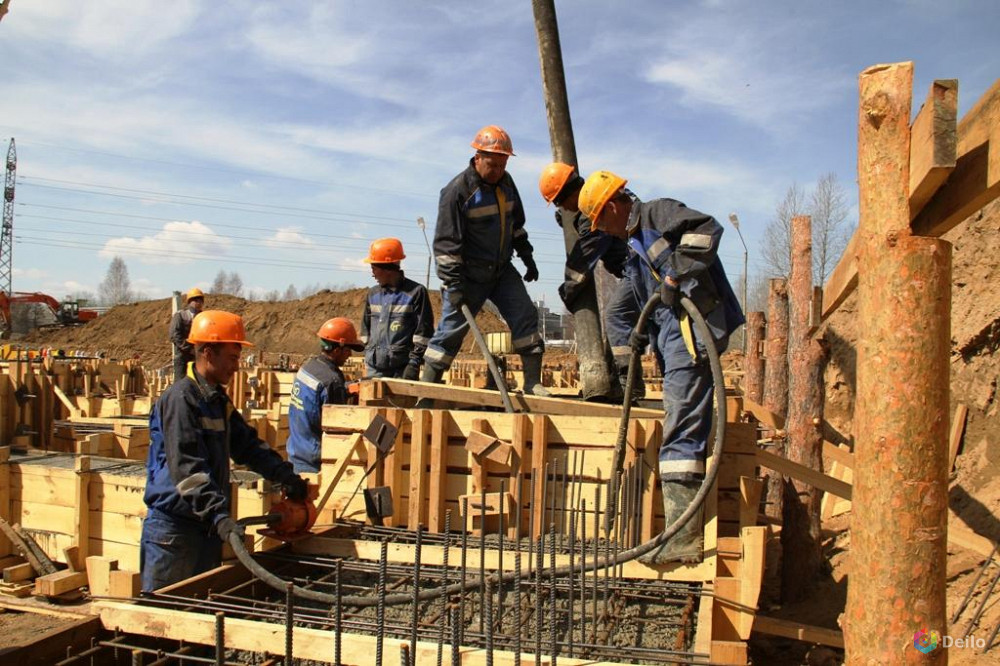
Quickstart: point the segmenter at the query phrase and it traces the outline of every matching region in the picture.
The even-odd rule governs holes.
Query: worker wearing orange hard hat
[[[491,301],[511,329],[513,349],[521,355],[524,373],[524,391],[539,395],[549,395],[541,383],[541,368],[544,343],[538,329],[538,314],[523,283],[538,280],[539,274],[525,227],[524,207],[514,181],[506,170],[507,161],[514,154],[510,136],[500,127],[490,124],[479,131],[470,145],[476,150],[467,167],[441,190],[434,244],[437,273],[443,284],[442,316],[425,353],[421,381],[438,382],[454,360],[470,327],[461,309],[466,305],[472,315],[477,314],[487,300]],[[526,268],[523,278],[514,267],[512,259],[515,252]]]
[[[296,472],[319,473],[322,410],[324,404],[346,404],[348,398],[346,383],[341,367],[355,351],[362,351],[364,346],[353,323],[345,317],[335,317],[324,322],[316,333],[319,340],[320,353],[307,360],[298,371],[293,382],[289,411],[289,435],[286,446],[288,457]]]
[[[711,344],[722,354],[731,333],[744,323],[744,316],[717,253],[724,228],[711,216],[689,208],[674,199],[659,199],[643,202],[625,187],[626,180],[608,170],[589,174],[579,194],[579,209],[590,219],[593,228],[626,241],[631,251],[625,266],[624,282],[633,292],[637,303],[645,304],[653,295],[661,300],[652,317],[659,329],[653,342],[664,359],[663,400],[667,408],[658,463],[666,525],[671,525],[687,510],[704,478],[707,444],[712,425],[713,379],[704,351]],[[648,564],[701,561],[702,553],[703,515],[700,510],[670,539],[641,558]],[[689,298],[706,319],[712,340],[696,339],[686,312],[680,305],[681,294]],[[649,342],[647,334],[633,334],[633,345],[644,348]]]
[[[368,291],[361,323],[361,339],[365,344],[366,375],[370,377],[397,377],[410,380],[418,379],[424,355],[434,329],[433,314],[426,288],[405,276],[400,264],[405,257],[402,242],[396,238],[380,238],[371,243],[369,254],[363,261],[370,265],[373,278],[378,283]]]
[[[187,340],[194,317],[203,310],[205,301],[204,294],[199,288],[191,288],[185,296],[185,307],[177,311],[172,317],[169,330],[169,337],[174,346],[173,363],[174,381],[178,381],[186,375],[188,364],[194,360],[194,347]]]
[[[244,529],[232,516],[229,459],[254,470],[268,480],[283,485],[288,499],[304,499],[307,494],[306,482],[247,424],[224,390],[239,367],[243,347],[248,346],[243,319],[234,313],[209,309],[194,316],[187,340],[194,348],[195,359],[182,379],[173,383],[157,400],[150,415],[150,440],[144,501],[148,508],[142,531],[140,557],[142,591],[150,592],[217,567],[221,561],[222,543],[233,533],[242,535]]]

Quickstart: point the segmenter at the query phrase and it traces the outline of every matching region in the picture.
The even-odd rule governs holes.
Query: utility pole
[[[427,268],[425,284],[425,288],[429,289],[429,282],[431,266],[433,255],[426,233],[426,224],[424,219],[421,215],[416,221],[423,234],[423,236],[428,253]]]
[[[748,254],[747,247],[741,233],[739,221],[737,214],[733,212],[729,214],[729,219],[737,231],[739,237],[744,248],[743,277],[742,300],[742,309],[745,315],[748,311],[747,295],[748,291],[747,287],[748,279]],[[747,352],[747,336],[746,325],[744,325],[743,342],[742,349],[745,360]]]
[[[532,0],[541,66],[542,82],[554,161],[578,166],[568,102],[554,0]],[[585,400],[610,397],[613,393],[612,375],[605,349],[594,280],[590,280],[583,287],[582,292],[574,302],[571,310],[574,320],[582,395]],[[579,238],[577,232],[572,224],[562,224],[567,256]]]

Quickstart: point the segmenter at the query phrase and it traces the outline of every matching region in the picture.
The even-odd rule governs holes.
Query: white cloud
[[[142,264],[170,264],[179,265],[191,262],[190,255],[224,256],[233,242],[218,234],[206,225],[197,221],[190,222],[167,222],[162,230],[153,235],[139,238],[125,237],[108,240],[98,254],[105,259],[119,256],[136,259]]]
[[[303,234],[301,227],[295,226],[280,228],[271,236],[264,241],[267,246],[278,249],[292,250],[301,249],[305,246],[309,246],[314,245],[313,240]]]
[[[48,277],[48,272],[42,269],[36,268],[23,268],[13,267],[12,272],[13,276],[24,279],[43,279]]]

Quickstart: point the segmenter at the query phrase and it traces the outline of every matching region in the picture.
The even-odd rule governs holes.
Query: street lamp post
[[[736,213],[732,212],[729,216],[730,221],[737,231],[739,237],[744,248],[742,308],[745,316],[747,312],[747,294],[748,272],[748,251],[740,229],[739,219]],[[747,337],[745,326],[744,328],[742,350],[745,357],[747,351],[746,342]]]
[[[429,289],[429,282],[432,256],[433,256],[430,245],[427,238],[426,231],[426,224],[424,219],[421,215],[416,221],[423,234],[428,253],[427,270],[425,284],[425,288]]]

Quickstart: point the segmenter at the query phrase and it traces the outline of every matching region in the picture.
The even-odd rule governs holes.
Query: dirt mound
[[[278,302],[251,301],[226,295],[208,295],[205,307],[230,311],[244,316],[248,338],[256,344],[255,350],[271,353],[284,353],[296,356],[315,353],[317,346],[315,332],[326,319],[337,316],[346,316],[359,327],[368,289],[361,288],[340,292],[325,290],[302,300]],[[170,317],[170,299],[160,299],[115,307],[95,321],[80,327],[38,331],[23,339],[28,345],[49,346],[72,350],[103,351],[113,358],[140,357],[150,366],[158,367],[170,363],[172,351],[167,335]],[[504,331],[508,328],[498,316],[484,309],[477,317],[477,323],[484,332]],[[441,301],[440,292],[432,291],[430,295],[436,321],[441,317]],[[472,342],[472,336],[468,336],[466,346]]]

